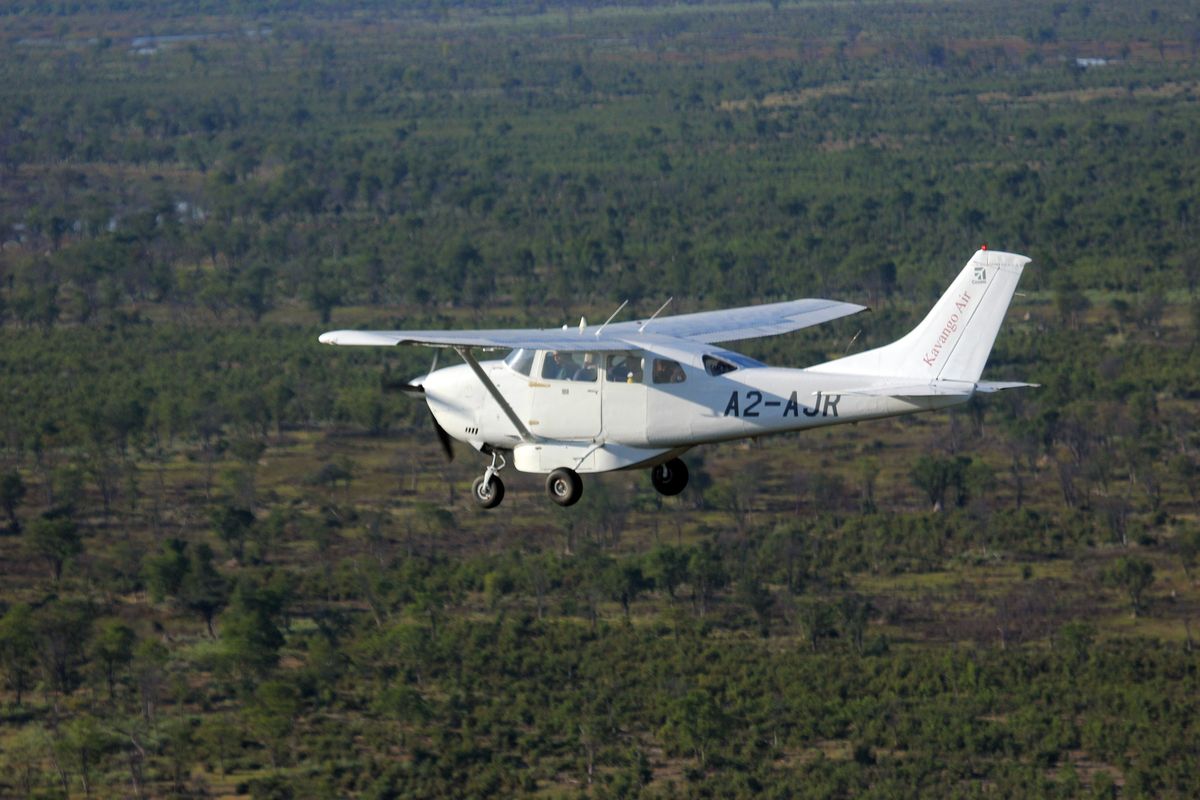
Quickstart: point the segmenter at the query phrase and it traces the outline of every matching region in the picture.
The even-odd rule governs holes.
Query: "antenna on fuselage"
[[[859,329],[849,341],[844,351],[843,356],[849,353],[851,348],[862,332],[862,329]]]
[[[604,328],[613,320],[628,303],[627,298],[595,332],[595,336],[599,337]]]
[[[660,314],[673,300],[673,295],[657,309],[651,317],[641,324],[638,330],[639,333],[642,333],[650,322]]]

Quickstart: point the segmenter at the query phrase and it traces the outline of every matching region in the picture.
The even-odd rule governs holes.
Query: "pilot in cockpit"
[[[549,379],[572,380],[579,368],[569,351],[553,351],[546,360],[543,370],[543,377]]]

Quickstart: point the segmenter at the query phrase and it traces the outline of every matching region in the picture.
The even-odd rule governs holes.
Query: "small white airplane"
[[[576,504],[582,493],[581,473],[650,468],[653,486],[663,495],[676,495],[686,487],[689,472],[679,455],[698,445],[940,409],[966,402],[975,394],[1036,384],[979,380],[1028,257],[984,249],[978,250],[918,327],[891,344],[802,369],[772,367],[722,347],[720,343],[786,333],[864,311],[864,306],[818,298],[662,317],[630,322],[606,323],[592,330],[583,319],[577,328],[450,331],[331,331],[319,336],[322,344],[375,346],[415,345],[454,349],[466,363],[431,371],[401,388],[424,396],[447,456],[452,458],[451,437],[492,457],[483,475],[474,481],[472,496],[481,507],[494,508],[503,498],[505,488],[498,474],[510,460],[519,471],[547,474],[547,492],[561,507]],[[478,361],[476,351],[511,350],[503,360]]]

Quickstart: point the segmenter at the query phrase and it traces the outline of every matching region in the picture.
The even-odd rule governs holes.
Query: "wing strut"
[[[532,442],[536,439],[521,421],[515,412],[496,386],[485,373],[469,348],[461,346],[455,346],[454,348],[477,376],[485,388],[502,409],[507,417],[517,430],[522,440],[526,442]]]

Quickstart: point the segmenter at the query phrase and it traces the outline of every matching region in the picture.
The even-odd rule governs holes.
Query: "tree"
[[[658,545],[647,555],[647,573],[658,588],[665,590],[671,598],[675,599],[675,590],[687,578],[688,560],[687,553],[680,548],[669,545]]]
[[[20,523],[16,512],[26,493],[27,489],[21,477],[20,473],[15,470],[11,470],[0,476],[0,505],[9,519],[9,530],[14,533],[20,532]]]
[[[26,545],[32,555],[44,559],[50,567],[51,576],[56,583],[60,580],[65,562],[81,553],[83,549],[78,528],[74,521],[64,514],[57,514],[49,517],[44,516],[30,523],[26,535]]]
[[[213,553],[206,543],[193,546],[190,556],[188,568],[180,584],[177,596],[178,602],[189,611],[200,614],[204,621],[210,637],[216,638],[213,628],[213,618],[225,606],[228,596],[228,585],[224,577],[219,574],[212,563]]]
[[[4,674],[7,685],[15,694],[16,705],[21,706],[23,692],[29,688],[31,675],[36,665],[34,657],[35,637],[31,608],[24,604],[13,604],[0,620],[0,670]]]
[[[910,475],[913,483],[925,493],[934,511],[941,511],[944,507],[947,496],[953,489],[952,497],[956,505],[965,506],[968,496],[967,471],[972,459],[966,456],[946,457],[923,455],[917,460]]]
[[[103,728],[95,717],[88,715],[73,718],[60,730],[61,735],[53,744],[58,757],[77,769],[86,797],[90,797],[92,792],[91,776],[101,759],[116,746],[116,739],[112,734]]]
[[[185,610],[200,614],[211,637],[215,638],[213,623],[215,617],[226,604],[229,596],[228,582],[216,569],[212,562],[213,552],[207,544],[201,543],[188,547],[181,539],[170,539],[164,545],[163,552],[148,560],[144,569],[147,585],[153,598],[157,601],[169,598]]]
[[[244,674],[264,675],[277,663],[279,650],[284,642],[283,636],[272,617],[273,605],[271,599],[259,584],[249,577],[244,577],[238,581],[228,608],[222,616],[221,640],[225,644],[227,656],[234,667]]]
[[[132,629],[118,619],[110,619],[100,623],[92,645],[92,657],[102,663],[110,700],[114,697],[115,676],[118,668],[129,664],[132,659],[136,635]]]
[[[292,682],[281,680],[264,681],[257,687],[245,715],[247,725],[266,747],[273,767],[277,767],[288,750],[287,745],[292,735],[295,719],[299,714],[301,706],[297,690]]]
[[[235,558],[242,561],[244,552],[244,543],[255,521],[254,514],[247,509],[229,506],[221,506],[212,512],[210,518],[212,526],[219,537],[230,549]]]
[[[684,748],[692,751],[702,766],[706,766],[711,746],[726,740],[732,721],[723,711],[711,692],[691,689],[687,694],[673,702],[667,712],[666,734]]]
[[[619,560],[608,563],[604,573],[604,582],[608,590],[609,596],[621,604],[627,623],[630,619],[630,606],[639,594],[647,588],[647,581],[639,565]]]
[[[851,642],[856,652],[862,654],[864,645],[864,636],[873,607],[868,599],[856,594],[848,594],[841,599],[838,608],[838,612],[841,620],[844,633]]]
[[[770,621],[775,609],[775,600],[773,594],[751,570],[747,569],[745,573],[739,580],[737,584],[737,599],[753,611],[758,622],[760,636],[764,638],[770,637]]]
[[[93,608],[84,602],[55,600],[37,609],[33,614],[35,645],[34,653],[45,682],[54,690],[67,694],[74,690],[78,684],[77,669],[83,662],[89,638],[92,632]]]
[[[1154,568],[1148,561],[1131,556],[1119,558],[1105,573],[1106,582],[1125,591],[1129,599],[1133,616],[1137,618],[1144,609],[1143,599],[1144,593],[1154,581]]]

